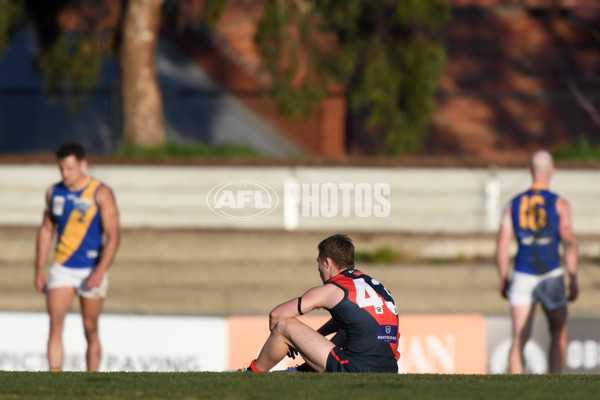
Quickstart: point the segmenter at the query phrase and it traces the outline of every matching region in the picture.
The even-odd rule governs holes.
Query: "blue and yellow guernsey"
[[[556,210],[557,195],[549,191],[546,185],[534,184],[529,190],[516,196],[512,201],[511,206],[513,229],[516,235],[518,244],[518,250],[515,260],[515,271],[536,275],[540,275],[560,267],[559,245],[560,241],[559,230],[559,216]]]
[[[57,243],[54,260],[57,263],[67,267],[76,268],[86,268],[93,267],[97,264],[102,247],[102,226],[100,218],[100,214],[96,200],[96,193],[103,183],[90,177],[89,182],[81,191],[71,191],[61,182],[56,184],[53,188],[50,203],[50,210],[51,216],[57,227]]]

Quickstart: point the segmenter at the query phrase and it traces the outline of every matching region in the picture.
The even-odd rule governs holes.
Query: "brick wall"
[[[599,7],[583,0],[451,0],[452,18],[444,34],[448,60],[441,79],[427,150],[430,154],[447,155],[466,155],[489,160],[522,157],[535,148],[564,146],[581,136],[600,142],[600,122],[594,120],[594,111],[600,112],[600,41],[589,31],[577,26],[569,16],[600,16]],[[275,105],[266,102],[261,94],[268,86],[268,80],[259,74],[260,57],[252,39],[266,1],[229,0],[229,5],[218,26],[219,41],[210,41],[198,32],[190,30],[170,36],[219,82],[310,155],[339,156],[349,152],[353,154],[374,154],[382,140],[381,136],[356,123],[357,118],[346,118],[347,108],[340,90],[331,90],[330,95],[312,116],[291,121],[278,115]],[[558,7],[555,13],[547,11],[552,4]]]
[[[445,33],[448,60],[440,85],[437,110],[434,117],[430,151],[440,153],[468,154],[483,158],[499,158],[526,153],[536,148],[564,146],[583,135],[596,142],[600,140],[600,127],[583,104],[600,111],[600,44],[589,31],[580,28],[567,18],[575,1],[558,1],[565,7],[553,13],[545,9],[529,9],[522,7],[494,7],[492,3],[527,3],[537,8],[551,3],[531,0],[523,2],[509,1],[453,0],[453,17]],[[470,7],[456,7],[465,3]]]

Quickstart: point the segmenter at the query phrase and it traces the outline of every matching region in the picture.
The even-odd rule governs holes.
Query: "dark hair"
[[[78,143],[73,142],[69,142],[62,145],[55,153],[58,160],[60,160],[71,155],[73,155],[80,161],[85,158],[85,152],[83,146]]]
[[[339,269],[354,268],[354,246],[351,239],[346,234],[337,234],[329,237],[320,242],[318,246],[319,254],[320,259],[330,258],[336,265]]]

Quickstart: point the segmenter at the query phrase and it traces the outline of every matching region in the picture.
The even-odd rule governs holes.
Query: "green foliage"
[[[39,61],[39,66],[47,89],[52,93],[57,93],[67,86],[77,90],[77,95],[71,98],[70,108],[75,108],[83,98],[83,93],[92,89],[99,79],[103,56],[103,52],[91,36],[77,33],[62,33],[53,45],[41,54]]]
[[[588,140],[586,136],[580,136],[571,146],[557,149],[552,152],[554,158],[558,160],[594,161],[600,161],[600,144],[593,144]]]
[[[23,11],[22,2],[13,0],[0,0],[0,59],[5,48],[8,44],[10,31],[22,17]]]
[[[228,144],[220,147],[215,147],[200,143],[195,143],[191,144],[174,141],[170,141],[164,145],[157,147],[150,148],[137,146],[129,144],[122,145],[117,151],[117,156],[120,157],[134,159],[153,159],[186,158],[190,159],[195,158],[224,158],[247,157],[265,157],[248,146]]]
[[[435,30],[439,29],[444,26],[450,17],[449,13],[450,13],[447,0],[403,0],[398,2],[396,9],[396,17],[398,21],[403,24],[408,24],[413,21],[417,21],[428,29]]]
[[[298,47],[288,40],[288,33],[286,29],[290,26],[294,7],[293,2],[274,0],[269,0],[264,16],[258,27],[255,39],[258,48],[265,62],[265,66],[273,82],[273,96],[279,106],[279,111],[284,115],[292,119],[312,111],[323,97],[322,90],[315,86],[306,84],[296,88],[292,83],[294,68],[280,68],[280,59],[282,51],[291,59],[287,61],[291,65],[297,65],[297,58]],[[288,44],[293,48],[285,49]]]
[[[105,2],[79,0],[41,1],[29,0],[21,0],[24,6],[24,13],[32,25],[36,33],[37,45],[39,52],[36,61],[37,66],[46,90],[51,98],[60,94],[64,91],[69,91],[69,106],[73,111],[85,96],[98,82],[104,56],[113,50],[118,22],[107,17],[110,13],[110,5]],[[60,20],[66,10],[76,16],[79,21],[74,28],[68,27]]]
[[[282,84],[275,92],[279,107],[281,113],[293,119],[298,117],[303,114],[312,112],[325,96],[326,94],[326,88],[308,84],[302,85],[299,89],[290,84]]]
[[[203,16],[205,21],[207,25],[210,29],[214,30],[221,16],[227,5],[227,2],[220,0],[205,0],[205,6]]]
[[[73,88],[77,90],[78,95],[70,98],[70,105],[73,109],[81,99],[83,94],[94,86],[99,77],[103,51],[98,36],[94,36],[89,32],[60,32],[58,27],[57,12],[60,8],[79,3],[78,1],[48,2],[41,4],[31,2],[27,4],[22,0],[0,0],[0,51],[7,45],[11,29],[23,21],[25,16],[29,16],[33,22],[37,32],[40,49],[40,54],[37,64],[47,90],[54,95],[64,88]]]
[[[360,111],[368,115],[367,124],[386,133],[385,153],[392,155],[420,151],[429,130],[429,120],[434,108],[434,96],[446,57],[442,46],[434,36],[450,19],[449,6],[445,0],[358,0],[347,2],[332,0],[316,0],[288,1],[270,0],[258,28],[255,40],[265,62],[265,68],[272,80],[273,94],[281,112],[291,118],[313,112],[326,95],[329,84],[340,84],[345,87],[350,107],[356,112]]]
[[[401,398],[426,400],[433,399],[452,399],[471,400],[484,398],[489,400],[512,399],[576,400],[597,398],[600,387],[600,377],[596,375],[455,375],[433,374],[395,374],[373,373],[351,374],[285,373],[262,374],[235,372],[138,373],[12,372],[0,371],[0,399],[62,399],[83,400],[108,398],[116,400],[137,398],[144,399],[266,399],[294,400],[312,398],[323,400],[334,399],[390,399]]]

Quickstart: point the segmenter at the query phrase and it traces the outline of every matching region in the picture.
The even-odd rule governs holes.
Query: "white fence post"
[[[495,172],[494,172],[485,183],[484,191],[485,213],[485,230],[489,232],[494,232],[498,229],[500,221],[500,188],[500,182]]]
[[[290,175],[286,177],[284,181],[283,200],[283,228],[288,231],[297,230],[299,223],[299,214],[300,186],[297,178],[295,175],[295,170],[292,170]]]

